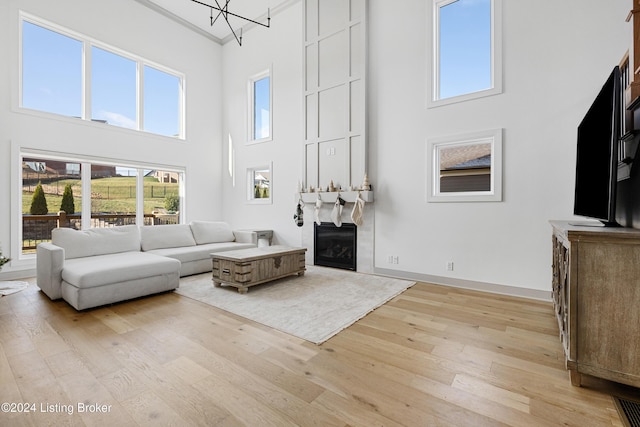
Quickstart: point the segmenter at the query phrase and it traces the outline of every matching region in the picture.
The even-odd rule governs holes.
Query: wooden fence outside
[[[51,241],[51,231],[56,228],[68,228],[81,229],[81,213],[67,215],[63,210],[56,214],[36,215],[24,214],[22,228],[22,252],[34,252],[38,243]],[[136,214],[109,213],[91,213],[91,228],[104,228],[127,225],[136,223]],[[156,225],[177,224],[179,219],[179,214],[144,214],[144,225]]]

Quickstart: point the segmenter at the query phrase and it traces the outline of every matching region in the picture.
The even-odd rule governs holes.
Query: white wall
[[[296,183],[301,179],[304,141],[303,130],[302,65],[302,2],[297,2],[272,17],[270,28],[257,27],[245,32],[241,48],[234,39],[223,46],[223,160],[223,216],[234,228],[265,228],[274,230],[274,243],[301,245],[301,230],[293,222]],[[272,66],[273,110],[273,137],[271,141],[247,145],[248,135],[248,103],[247,88],[248,78]],[[246,169],[262,165],[273,161],[272,192],[273,203],[266,205],[248,204]],[[235,180],[227,173],[228,135],[232,138],[235,155]],[[307,210],[306,221],[313,221],[311,211]]]
[[[81,155],[186,167],[186,220],[199,219],[220,219],[222,214],[220,206],[221,193],[221,46],[203,37],[131,0],[92,1],[82,0],[12,0],[0,2],[0,55],[5,59],[0,67],[0,194],[0,241],[5,255],[17,259],[19,242],[11,242],[10,211],[19,207],[12,205],[11,160],[17,158],[10,146],[63,152]],[[77,32],[184,73],[186,77],[187,102],[186,141],[116,128],[107,128],[103,125],[66,119],[59,120],[17,111],[18,63],[18,10],[22,10]],[[5,265],[2,274],[7,275],[19,268],[28,268],[34,261],[21,264],[13,260],[11,266]]]
[[[501,95],[430,109],[426,109],[429,57],[426,32],[430,30],[426,0],[405,0],[401,6],[384,0],[369,0],[368,75],[368,96],[369,176],[375,192],[375,203],[366,208],[375,208],[375,270],[380,273],[541,297],[548,296],[551,280],[551,252],[549,219],[572,218],[576,126],[615,64],[619,62],[631,41],[631,26],[624,21],[632,3],[626,0],[608,2],[571,0],[560,2],[549,0],[528,3],[503,0],[503,55],[504,91]],[[237,176],[234,188],[228,175],[224,177],[224,217],[235,225],[273,228],[280,243],[301,244],[292,220],[295,185],[300,176],[302,129],[302,81],[299,72],[302,62],[301,6],[295,5],[272,21],[274,28],[248,31],[241,49],[233,43],[224,46],[224,131],[233,133],[235,147]],[[503,176],[503,201],[482,203],[426,203],[426,144],[427,138],[504,127]],[[271,60],[274,65],[274,141],[257,146],[246,146],[246,78],[267,66]],[[267,206],[246,206],[244,169],[264,160],[274,160],[274,204]],[[398,255],[399,264],[388,264],[388,255]],[[306,221],[312,221],[312,209],[305,209]],[[447,261],[454,261],[454,271],[446,271]]]
[[[504,94],[433,109],[426,109],[428,1],[404,0],[401,7],[391,1],[369,0],[369,174],[375,196],[375,238],[375,266],[378,271],[403,276],[430,278],[454,284],[469,281],[542,291],[549,291],[551,254],[549,219],[571,218],[576,126],[613,66],[618,63],[631,41],[631,28],[624,20],[632,3],[626,0],[603,1],[553,0],[526,3],[504,0]],[[300,229],[293,224],[294,192],[302,170],[302,5],[299,1],[272,18],[271,29],[256,28],[245,32],[242,48],[231,41],[222,48],[132,1],[14,0],[0,2],[0,56],[10,59],[0,66],[0,238],[6,256],[10,234],[10,148],[12,140],[27,147],[187,166],[188,220],[221,217],[236,227],[274,228],[276,243],[302,244]],[[19,8],[186,73],[188,82],[188,141],[184,143],[119,130],[107,131],[85,124],[74,124],[30,116],[13,110],[18,100],[11,98],[17,75],[17,12]],[[427,138],[497,127],[504,128],[503,203],[425,203]],[[247,77],[273,66],[274,116],[273,141],[247,146]],[[273,205],[246,204],[246,168],[273,161]],[[235,156],[235,180],[227,174],[227,136],[233,137]],[[400,257],[397,266],[386,263],[388,254]],[[454,272],[446,272],[446,262],[454,261]],[[311,209],[306,209],[306,221],[312,221]]]
[[[370,2],[369,64],[370,174],[376,193],[375,265],[380,269],[430,276],[445,283],[470,281],[549,291],[551,279],[551,251],[549,219],[566,219],[572,217],[576,127],[613,67],[619,63],[631,40],[631,26],[624,21],[632,4],[626,0],[607,2],[573,0],[560,2],[549,0],[534,2],[503,1],[504,24],[503,28],[504,94],[431,109],[425,108],[429,65],[427,34],[429,30],[427,2],[420,0],[406,0],[401,7],[385,1],[374,0]],[[426,157],[425,145],[428,138],[491,128],[504,128],[503,173],[503,202],[479,203],[425,203]],[[399,265],[386,264],[388,254],[399,255]],[[454,261],[454,272],[446,271],[447,261]]]

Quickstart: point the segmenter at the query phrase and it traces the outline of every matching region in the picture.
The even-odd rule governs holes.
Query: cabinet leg
[[[221,282],[219,281],[213,280],[213,286],[216,287],[221,287]]]
[[[581,385],[581,380],[582,374],[577,371],[578,370],[572,369],[570,371],[570,376],[571,382],[573,386],[580,387]]]

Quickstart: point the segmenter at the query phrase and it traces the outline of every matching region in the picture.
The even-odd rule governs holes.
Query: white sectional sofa
[[[63,298],[77,310],[81,310],[160,292],[172,290],[179,286],[179,277],[211,271],[212,267],[210,253],[258,246],[256,232],[246,231],[232,231],[225,222],[195,221],[187,225],[133,226],[92,229],[80,231],[67,228],[53,229],[51,243],[42,243],[37,246],[37,285],[52,300]]]

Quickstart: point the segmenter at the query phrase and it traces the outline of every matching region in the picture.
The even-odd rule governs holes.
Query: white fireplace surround
[[[375,217],[372,203],[365,203],[363,211],[363,224],[357,227],[357,258],[356,271],[364,273],[374,273],[374,221]],[[313,196],[307,192],[304,198],[305,202],[304,213],[304,224],[302,227],[302,245],[307,248],[306,255],[306,263],[310,265],[314,264],[314,223],[315,197],[312,201],[308,199]],[[335,196],[332,203],[323,199],[323,204],[320,209],[319,216],[321,222],[332,222],[331,215],[335,201]],[[343,207],[341,219],[343,223],[354,223],[351,219],[351,213],[355,204],[348,201]]]

